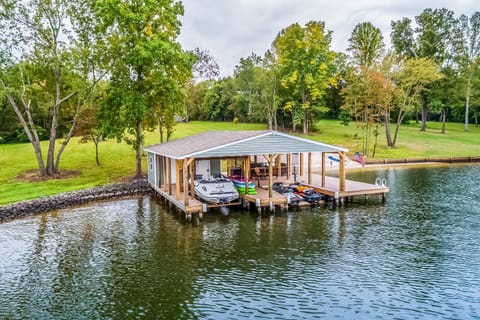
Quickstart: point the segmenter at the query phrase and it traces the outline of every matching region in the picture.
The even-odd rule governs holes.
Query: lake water
[[[228,217],[216,212],[207,215],[199,226],[187,225],[156,198],[144,197],[98,203],[0,224],[0,319],[313,319],[480,319],[480,166],[459,165],[451,167],[380,169],[347,174],[348,178],[373,182],[377,176],[388,180],[391,190],[385,203],[372,199],[367,203],[349,204],[343,208],[318,208],[292,211],[260,216],[255,212],[231,211]]]

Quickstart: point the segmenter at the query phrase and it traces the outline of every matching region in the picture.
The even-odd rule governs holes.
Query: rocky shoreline
[[[127,183],[115,184],[86,189],[50,196],[42,197],[37,199],[29,200],[3,206],[0,206],[0,222],[8,221],[13,219],[37,214],[49,211],[61,209],[94,201],[123,197],[128,196],[150,194],[152,191],[146,179],[132,181]]]

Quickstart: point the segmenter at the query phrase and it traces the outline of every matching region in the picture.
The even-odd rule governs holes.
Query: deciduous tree
[[[2,29],[1,39],[4,44],[1,49],[3,76],[0,82],[4,93],[15,112],[26,134],[34,149],[38,164],[39,170],[42,174],[55,175],[59,170],[61,156],[73,133],[81,107],[83,103],[72,103],[72,98],[79,95],[81,89],[91,84],[91,79],[86,83],[78,68],[79,62],[74,52],[80,35],[71,8],[77,6],[82,6],[81,2],[60,0],[47,1],[43,0],[16,1],[5,0],[1,2],[0,22]],[[36,124],[32,115],[34,108],[47,108],[50,116],[49,121],[50,128],[46,162],[44,161]],[[56,153],[56,140],[60,127],[64,127],[67,133],[60,147]],[[77,106],[72,108],[68,104]]]
[[[158,125],[158,120],[154,116],[161,117],[165,124],[172,120],[178,107],[184,103],[184,86],[191,75],[191,68],[194,61],[193,55],[184,51],[176,40],[180,30],[179,16],[183,14],[182,2],[171,0],[130,0],[124,1],[112,0],[96,3],[98,16],[102,23],[101,31],[105,36],[108,44],[107,48],[110,59],[111,76],[106,100],[101,109],[102,126],[105,133],[118,139],[123,139],[132,145],[136,152],[136,176],[140,177],[142,172],[141,159],[143,149],[144,129]],[[165,108],[169,102],[175,102],[175,106],[167,110]]]
[[[309,124],[311,120],[311,116],[314,105],[319,105],[327,87],[336,84],[333,77],[335,68],[334,63],[334,52],[330,49],[331,37],[331,32],[325,30],[325,26],[324,22],[318,21],[310,21],[303,27],[297,23],[293,24],[280,32],[274,41],[273,46],[278,60],[281,84],[285,91],[287,104],[283,107],[292,114],[293,124],[293,128],[295,131],[295,125],[303,123],[303,132],[306,134],[309,130]]]

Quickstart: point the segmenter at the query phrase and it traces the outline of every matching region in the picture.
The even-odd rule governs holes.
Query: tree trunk
[[[378,128],[378,124],[376,124],[374,132],[375,139],[373,149],[372,157],[375,157],[376,153],[376,149],[378,142],[378,134],[379,136]]]
[[[391,147],[395,147],[398,134],[400,126],[403,120],[406,113],[405,111],[400,110],[397,119],[397,121],[393,138],[392,145]]]
[[[441,116],[442,120],[442,126],[441,133],[444,134],[445,132],[446,118],[447,112],[446,108],[442,108],[442,109],[441,113],[442,112]]]
[[[143,142],[142,129],[142,125],[140,120],[137,120],[136,127],[136,173],[135,177],[139,180],[142,176],[142,172],[141,161]]]
[[[27,115],[29,123],[27,124],[23,115],[13,97],[10,93],[6,92],[6,97],[18,118],[34,150],[38,165],[40,174],[45,175],[46,173],[39,137],[29,109],[30,102],[25,103],[22,99],[23,105],[24,103],[25,112]],[[2,85],[6,90],[6,87],[2,81]]]
[[[420,131],[426,131],[426,124],[428,113],[428,106],[424,105],[422,108],[422,120],[421,118],[422,123]]]
[[[55,90],[56,94],[54,102],[52,109],[52,114],[51,123],[49,144],[47,154],[47,167],[46,169],[47,175],[52,176],[56,173],[54,164],[54,160],[56,135],[58,123],[58,115],[61,102],[61,77],[60,70],[59,66],[56,66],[55,71]]]
[[[387,146],[392,147],[393,147],[393,143],[391,135],[390,120],[390,112],[388,109],[385,114],[385,127],[387,143]]]
[[[158,123],[160,124],[158,125],[159,129],[159,133],[160,143],[163,143],[163,128],[161,119],[160,117]]]
[[[65,148],[69,142],[74,133],[80,112],[82,104],[83,103],[79,100],[77,103],[77,108],[76,108],[74,117],[72,121],[72,124],[68,133],[61,145],[57,153],[55,164],[54,171],[57,172],[59,171],[59,167],[61,156]],[[70,97],[72,96],[71,94]]]
[[[100,139],[98,136],[96,137],[92,135],[92,139],[95,145],[95,155],[96,165],[97,167],[100,166],[99,155],[99,149],[98,147]]]
[[[471,86],[471,82],[472,74],[470,71],[470,73],[467,80],[466,96],[465,111],[465,120],[464,131],[467,132],[468,132],[469,128],[469,108],[470,104]]]

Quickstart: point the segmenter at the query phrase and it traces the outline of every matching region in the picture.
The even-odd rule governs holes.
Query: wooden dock
[[[261,188],[257,188],[257,195],[243,195],[245,201],[252,203],[257,207],[271,207],[279,205],[285,205],[289,202],[287,196],[281,194],[273,190],[272,191],[272,198],[269,198],[269,193],[268,189]]]
[[[172,195],[168,193],[169,192],[162,187],[159,187],[151,185],[152,188],[162,197],[178,208],[180,210],[188,214],[195,213],[203,212],[204,204],[200,201],[194,198],[189,198],[187,204],[184,203],[183,191],[180,195],[179,199],[177,199],[176,195]],[[172,188],[175,189],[175,186]]]
[[[341,191],[339,187],[339,178],[325,176],[325,185],[321,186],[322,178],[320,175],[312,175],[312,183],[307,185],[311,186],[315,191],[334,197],[336,199],[343,199],[352,197],[356,196],[375,195],[383,195],[389,192],[389,187],[380,185],[366,183],[347,179],[345,181],[345,190]]]
[[[389,192],[388,186],[372,184],[346,179],[344,190],[340,190],[340,183],[339,178],[326,176],[322,187],[322,176],[317,174],[311,174],[311,183],[307,183],[308,178],[304,176],[296,176],[295,178],[279,177],[274,178],[272,182],[280,182],[284,184],[291,184],[295,181],[312,188],[315,191],[333,198],[337,204],[345,202],[357,196],[380,195],[384,200],[385,194]],[[186,214],[187,219],[193,214],[200,214],[204,212],[209,208],[223,206],[237,206],[242,204],[242,201],[219,205],[205,203],[195,198],[187,197],[187,201],[184,200],[184,193],[182,192],[177,195],[171,194],[161,186],[157,187],[152,185],[152,187],[157,193],[168,201],[173,205]],[[256,180],[258,186],[256,195],[242,195],[243,202],[254,206],[258,209],[268,208],[271,210],[278,206],[285,207],[288,205],[288,197],[272,190],[272,198],[269,197],[268,180]],[[170,188],[175,190],[175,183]]]
[[[296,176],[296,178],[290,177],[292,178],[280,177],[274,180],[274,182],[281,182],[285,184],[291,184],[295,181],[312,188],[319,193],[333,197],[334,199],[342,201],[344,199],[351,198],[356,196],[379,195],[383,197],[389,192],[388,186],[372,184],[346,179],[345,182],[345,189],[341,192],[339,178],[327,176],[325,178],[325,183],[322,187],[322,176],[317,174],[311,174],[311,183],[307,183],[308,178],[304,176]],[[262,188],[268,188],[268,181],[262,180],[260,184]]]

